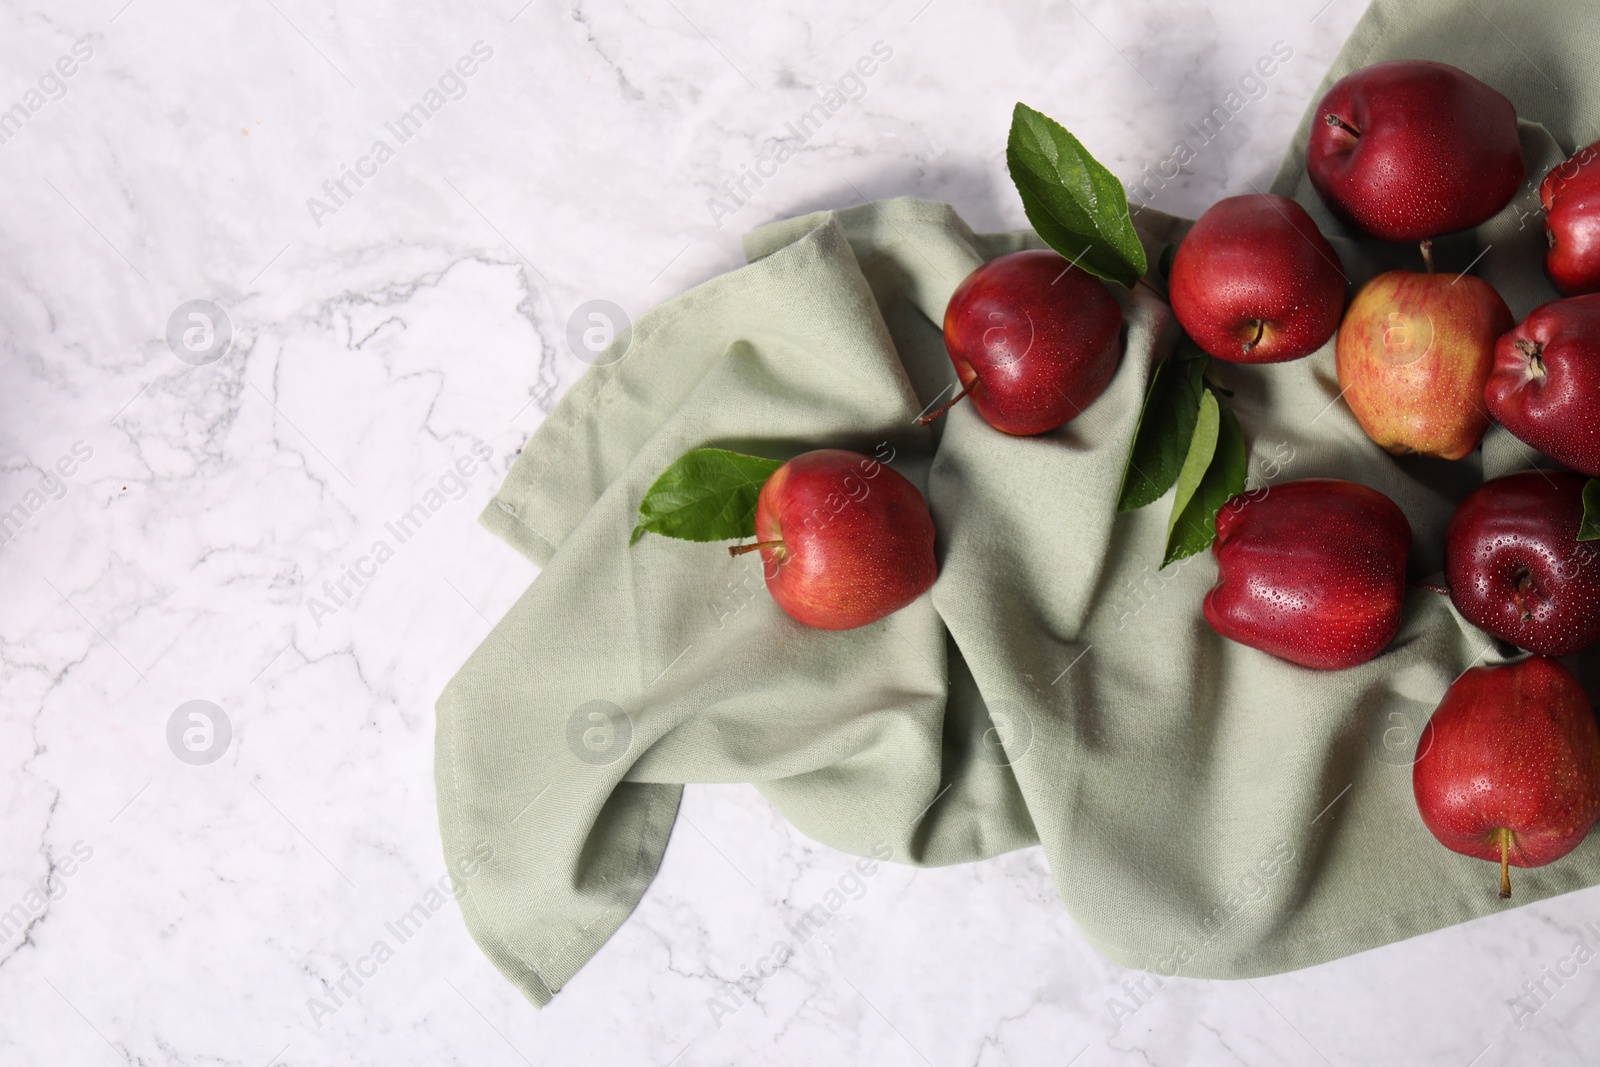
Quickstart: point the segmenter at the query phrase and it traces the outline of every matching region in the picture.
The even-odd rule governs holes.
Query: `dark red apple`
[[[946,346],[962,388],[953,400],[918,421],[925,425],[966,396],[990,425],[1009,434],[1026,435],[1042,434],[1066,424],[1096,400],[1110,381],[1121,358],[1122,309],[1103,283],[1050,250],[1027,250],[999,257],[974,270],[956,289],[947,306],[943,328]]]
[[[1306,170],[1315,188],[1335,214],[1374,237],[1389,241],[1418,241],[1477,226],[1499,212],[1514,196],[1525,174],[1515,109],[1504,95],[1458,68],[1433,61],[1395,60],[1359,69],[1336,82],[1318,105],[1310,128]]]
[[[1501,864],[1500,898],[1511,897],[1508,866],[1539,867],[1564,857],[1582,841],[1600,815],[1600,730],[1584,690],[1574,676],[1555,659],[1534,657],[1506,666],[1470,668],[1452,685],[1420,735],[1413,770],[1414,796],[1423,823],[1451,851]]]
[[[1541,182],[1539,193],[1546,215],[1545,231],[1549,246],[1544,261],[1546,274],[1559,291],[1568,296],[1600,291],[1600,141],[1585,148],[1551,170]]]
[[[1499,338],[1492,370],[1483,395],[1490,415],[1514,435],[1546,455],[1590,477],[1600,477],[1600,293],[1555,301],[1535,309],[1523,322]]]
[[[1466,497],[1453,516],[1447,530],[1446,571],[1452,602],[1469,622],[1495,636],[1542,655],[1561,656],[1585,649],[1600,638],[1600,544],[1576,540],[1584,509],[1582,495],[1586,480],[1568,472],[1529,471],[1490,480]]]
[[[930,588],[937,575],[934,526],[923,495],[905,477],[871,457],[845,450],[827,449],[803,453],[780,466],[763,485],[757,500],[755,543],[731,548],[731,554],[760,550],[769,591],[782,610],[801,623],[822,629],[843,630],[870,624],[906,606]]]
[[[1306,356],[1326,343],[1337,329],[1344,306],[1346,281],[1338,256],[1302,207],[1291,199],[1271,194],[1250,194],[1223,199],[1207,210],[1186,235],[1174,256],[1169,281],[1170,304],[1184,330],[1212,357],[1239,363],[1276,363]]]
[[[1217,536],[1212,548],[1219,572],[1218,582],[1204,600],[1204,617],[1220,635],[1301,665],[1319,669],[1341,669],[1369,661],[1391,643],[1400,626],[1412,529],[1401,509],[1380,492],[1356,483],[1332,479],[1307,479],[1269,487],[1263,495],[1240,494],[1223,507],[1217,517]]]

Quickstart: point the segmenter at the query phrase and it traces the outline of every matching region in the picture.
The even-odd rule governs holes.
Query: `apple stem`
[[[764,548],[781,548],[786,543],[781,539],[768,541],[760,541],[744,545],[732,546],[728,549],[730,556],[737,556]]]
[[[1165,300],[1167,296],[1147,281],[1144,277],[1140,277],[1137,283],[1143,285],[1153,293]]]
[[[1450,592],[1447,586],[1426,582],[1417,581],[1408,583],[1410,587],[1428,591],[1436,593],[1440,595],[1449,596]]]
[[[949,401],[935,410],[920,417],[916,421],[916,425],[925,426],[937,419],[944,414],[958,402],[967,396],[977,379],[974,378]]]
[[[1422,256],[1426,266],[1427,273],[1431,274],[1435,271],[1432,253],[1432,238],[1420,241],[1420,248]]]
[[[1360,137],[1360,132],[1357,128],[1341,119],[1335,115],[1330,113],[1325,116],[1325,123],[1330,126],[1334,126],[1342,129],[1351,135],[1356,137]]]
[[[1254,336],[1243,344],[1243,351],[1247,354],[1260,343],[1264,335],[1265,320],[1261,319],[1251,320],[1255,328],[1255,332]]]
[[[1502,828],[1497,831],[1500,847],[1501,879],[1499,894],[1499,899],[1510,899],[1512,895],[1509,875],[1508,852],[1510,833],[1508,829]]]

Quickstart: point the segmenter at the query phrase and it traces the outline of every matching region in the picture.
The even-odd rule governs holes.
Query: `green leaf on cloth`
[[[690,541],[714,541],[739,539],[754,535],[756,505],[760,490],[767,478],[782,465],[780,461],[714,448],[692,449],[673,463],[651,486],[640,504],[638,522],[628,543],[636,544],[646,531]]]
[[[1178,494],[1174,504],[1163,566],[1195,554],[1210,546],[1215,539],[1216,515],[1227,501],[1244,490],[1248,471],[1248,455],[1242,429],[1231,409],[1220,402],[1215,392],[1208,386],[1202,398],[1195,436],[1178,479]]]
[[[1119,513],[1134,511],[1159,499],[1178,479],[1195,438],[1204,390],[1203,379],[1206,362],[1201,359],[1184,358],[1181,350],[1156,367],[1152,375],[1123,477],[1117,508]]]

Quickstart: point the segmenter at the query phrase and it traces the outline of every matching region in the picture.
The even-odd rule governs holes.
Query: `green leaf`
[[[652,485],[640,504],[638,522],[628,544],[636,544],[646,531],[690,541],[734,540],[754,535],[756,503],[762,485],[782,463],[777,461],[716,448],[691,450],[672,464]]]
[[[1248,454],[1241,427],[1231,409],[1219,402],[1215,393],[1208,388],[1202,400],[1200,426],[1196,432],[1196,444],[1211,458],[1193,488],[1185,495],[1185,478],[1190,472],[1188,460],[1178,482],[1181,506],[1175,502],[1163,566],[1197,553],[1210,546],[1215,539],[1217,514],[1228,500],[1244,490],[1248,471]],[[1199,439],[1208,417],[1217,420],[1209,447]],[[1191,448],[1190,459],[1196,457],[1196,448]]]
[[[1147,393],[1123,477],[1117,508],[1119,514],[1139,509],[1159,499],[1178,479],[1193,442],[1202,402],[1205,361],[1198,359],[1184,359],[1176,354],[1155,368]]]
[[[1214,393],[1207,389],[1200,395],[1196,423],[1176,483],[1176,493],[1169,521],[1169,556],[1171,537],[1183,513],[1194,496],[1215,455],[1220,429],[1220,405]]]
[[[1600,478],[1594,478],[1587,483],[1583,492],[1584,512],[1578,535],[1579,541],[1600,540]]]
[[[1147,270],[1146,254],[1132,225],[1124,188],[1108,170],[1092,158],[1077,139],[1060,124],[1019,102],[1015,107],[1007,147],[1008,169],[1021,197],[1027,218],[1043,241],[1087,272],[1132,287]]]
[[[1180,338],[1173,357],[1180,360],[1204,360],[1210,358],[1208,353],[1186,333],[1180,333]]]

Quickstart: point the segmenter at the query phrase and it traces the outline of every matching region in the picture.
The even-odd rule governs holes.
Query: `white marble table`
[[[690,787],[660,876],[624,929],[546,1010],[535,1012],[481,957],[448,903],[400,940],[389,930],[442,876],[431,771],[434,697],[535,571],[473,523],[508,461],[585,365],[567,346],[567,318],[589,299],[637,311],[740,263],[738,232],[783,215],[899,193],[950,200],[980,229],[1023,224],[999,157],[1011,103],[1021,98],[1062,119],[1128,183],[1161,161],[1278,41],[1293,54],[1153,203],[1183,214],[1264,181],[1363,0],[1080,0],[1076,5],[913,0],[752,5],[693,0],[337,4],[307,0],[70,0],[0,7],[0,109],[0,218],[0,512],[18,505],[0,552],[0,1064],[739,1064],[1563,1064],[1593,1061],[1599,967],[1574,945],[1600,946],[1600,893],[1589,891],[1298,973],[1245,983],[1145,985],[1090,950],[1057,899],[1038,849],[942,871],[891,870],[731,1016],[707,1007],[848,864],[786,827],[752,789]],[[878,42],[893,53],[780,168],[761,162],[792,121]],[[224,308],[232,334],[207,333],[190,300]],[[199,699],[222,711],[210,739],[182,705]],[[420,502],[425,514],[401,541],[387,526]],[[725,187],[756,167],[769,173],[732,203]]]

